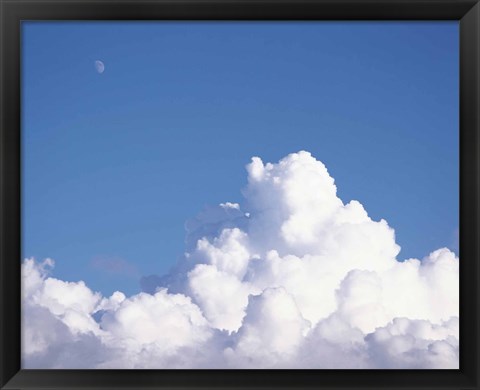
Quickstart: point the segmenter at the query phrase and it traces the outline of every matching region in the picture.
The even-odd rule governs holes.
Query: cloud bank
[[[142,279],[142,293],[129,297],[120,292],[104,297],[88,288],[84,282],[67,282],[49,276],[55,263],[49,258],[39,263],[32,258],[23,261],[23,327],[22,348],[23,368],[399,368],[459,368],[459,259],[449,249],[441,248],[422,259],[397,260],[400,248],[395,242],[394,231],[385,220],[373,221],[359,202],[354,200],[345,204],[338,198],[335,183],[324,165],[304,150],[287,156],[277,163],[264,163],[256,156],[247,167],[248,180],[242,205],[227,202],[206,209],[187,223],[186,253],[169,274],[162,277],[151,276]]]

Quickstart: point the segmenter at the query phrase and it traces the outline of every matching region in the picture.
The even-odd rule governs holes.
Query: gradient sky
[[[24,22],[22,27],[23,257],[52,258],[56,261],[55,276],[64,280],[85,280],[92,289],[108,294],[118,289],[128,294],[139,291],[138,279],[144,275],[165,273],[184,252],[184,223],[206,205],[224,202],[242,202],[241,188],[246,184],[245,166],[253,155],[274,163],[292,151],[307,150],[326,165],[337,184],[342,201],[359,200],[374,220],[385,218],[396,231],[397,242],[402,248],[399,258],[422,257],[443,245],[458,252],[459,145],[458,140],[458,22],[35,22]],[[95,71],[95,60],[103,61],[106,69],[101,75]]]

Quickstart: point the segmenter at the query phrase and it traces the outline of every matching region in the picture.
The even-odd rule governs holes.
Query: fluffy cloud
[[[287,156],[276,164],[264,163],[256,156],[247,167],[248,180],[242,205],[228,202],[206,209],[187,223],[187,253],[167,276],[142,278],[143,293],[128,297],[118,291],[108,298],[92,291],[82,282],[65,282],[49,276],[53,263],[50,259],[40,262],[27,258],[23,264],[23,364],[25,368],[386,368],[458,368],[459,259],[447,248],[438,249],[423,259],[399,260],[394,231],[385,220],[373,221],[359,202],[354,200],[345,204],[338,198],[334,181],[323,164],[304,151]]]

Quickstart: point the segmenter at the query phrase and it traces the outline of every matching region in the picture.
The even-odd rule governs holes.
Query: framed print
[[[1,383],[2,389],[71,388],[308,388],[479,389],[478,326],[479,79],[480,7],[477,1],[274,1],[138,1],[2,1],[1,114]]]

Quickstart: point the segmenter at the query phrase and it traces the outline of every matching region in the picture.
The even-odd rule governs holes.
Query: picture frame
[[[0,322],[1,346],[0,385],[2,389],[114,389],[172,388],[303,389],[311,388],[334,389],[384,388],[393,389],[480,389],[479,335],[480,329],[479,305],[480,257],[479,249],[480,131],[480,4],[475,0],[262,0],[176,0],[96,0],[0,0],[1,34],[0,214],[1,218],[0,243],[1,307]],[[20,269],[21,249],[21,159],[20,128],[21,124],[20,63],[21,23],[25,20],[297,20],[458,20],[460,24],[460,310],[460,370],[450,370],[227,370],[37,370],[21,369],[20,339],[21,319]]]

